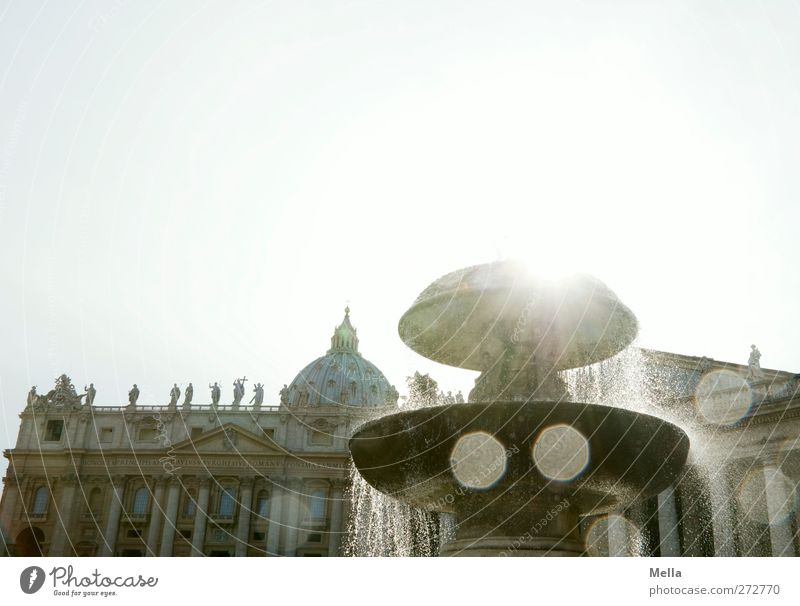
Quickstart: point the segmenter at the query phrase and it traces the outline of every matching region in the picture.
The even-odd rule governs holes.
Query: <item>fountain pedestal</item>
[[[583,543],[578,532],[580,511],[565,498],[558,499],[558,494],[550,494],[548,499],[533,499],[527,490],[506,492],[501,499],[477,495],[458,506],[456,516],[459,521],[454,539],[442,547],[440,556],[503,556],[507,557],[528,556],[580,556],[584,550]]]

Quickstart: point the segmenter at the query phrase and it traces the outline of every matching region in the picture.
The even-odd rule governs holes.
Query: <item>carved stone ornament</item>
[[[231,428],[225,428],[223,431],[223,447],[225,450],[232,451],[236,450],[236,447],[238,443],[238,433],[235,429]]]
[[[70,379],[66,374],[63,374],[56,379],[54,388],[44,396],[40,396],[34,406],[35,409],[41,409],[43,404],[65,410],[79,410],[81,407],[81,401]]]

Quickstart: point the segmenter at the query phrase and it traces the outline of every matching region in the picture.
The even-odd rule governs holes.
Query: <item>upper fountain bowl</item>
[[[399,334],[407,345],[425,357],[444,364],[486,372],[502,356],[513,350],[528,365],[555,371],[588,365],[615,355],[629,345],[637,335],[638,325],[634,315],[603,282],[585,274],[576,274],[558,281],[538,276],[521,263],[514,261],[501,261],[469,267],[447,274],[426,287],[399,322]]]

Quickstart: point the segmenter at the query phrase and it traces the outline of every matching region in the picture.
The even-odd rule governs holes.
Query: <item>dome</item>
[[[397,406],[398,392],[387,380],[381,371],[359,353],[357,332],[350,322],[349,307],[345,311],[345,316],[341,324],[335,328],[331,341],[331,347],[326,354],[307,365],[297,376],[288,387],[285,404],[290,406],[301,405],[342,405],[366,407]]]

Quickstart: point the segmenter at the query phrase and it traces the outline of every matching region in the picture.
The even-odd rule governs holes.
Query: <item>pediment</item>
[[[198,453],[227,453],[258,454],[285,454],[282,450],[268,440],[253,433],[235,424],[228,423],[222,426],[210,430],[193,439],[188,438],[174,445],[173,451],[187,454]]]

